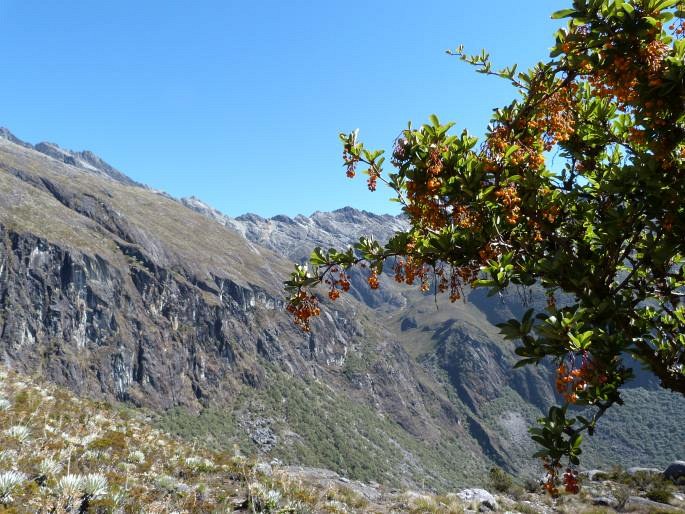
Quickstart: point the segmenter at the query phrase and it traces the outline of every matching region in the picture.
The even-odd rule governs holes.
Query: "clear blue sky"
[[[0,123],[28,142],[52,141],[70,149],[90,149],[133,178],[176,196],[196,195],[231,216],[250,211],[266,216],[329,210],[349,205],[377,212],[395,212],[386,191],[368,193],[362,177],[350,182],[344,175],[337,133],[360,128],[360,135],[370,146],[387,148],[409,120],[422,124],[431,113],[481,134],[493,107],[507,102],[515,93],[501,81],[475,74],[468,66],[443,52],[462,43],[473,53],[487,47],[497,64],[530,64],[547,56],[557,24],[548,15],[571,2],[562,0],[418,1],[355,0],[339,1],[126,0],[108,1],[78,0],[0,0],[0,44],[3,66],[0,81]]]

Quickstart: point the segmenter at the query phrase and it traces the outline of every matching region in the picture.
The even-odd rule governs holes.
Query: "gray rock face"
[[[370,501],[375,501],[381,498],[381,492],[377,486],[379,484],[368,484],[356,481],[349,480],[330,470],[317,468],[297,466],[287,466],[282,469],[290,475],[306,483],[314,483],[326,488],[333,488],[343,487],[352,491]]]
[[[629,467],[626,471],[629,475],[633,476],[637,474],[653,475],[657,475],[662,473],[661,469],[656,468],[644,467]]]
[[[271,418],[262,418],[258,417],[251,419],[244,419],[241,421],[241,425],[261,451],[267,452],[273,449],[278,442],[278,437],[271,428],[273,421]]]
[[[632,496],[626,501],[625,508],[628,509],[650,509],[648,511],[681,513],[684,511],[677,507],[653,501],[642,497]]]
[[[594,481],[605,480],[608,476],[607,472],[599,469],[593,469],[591,470],[585,470],[580,472],[580,476],[585,477],[590,481]]]
[[[592,498],[593,505],[612,507],[617,507],[618,503],[616,499],[610,496],[598,496]]]
[[[22,146],[26,148],[32,148],[32,145],[23,141],[18,138],[5,127],[0,127],[0,139],[4,139],[9,141],[17,145]]]
[[[471,488],[460,491],[457,495],[460,499],[467,503],[475,503],[482,507],[492,510],[497,510],[499,507],[495,497],[486,490],[478,488]]]
[[[206,404],[227,402],[240,383],[259,388],[264,378],[260,358],[301,377],[323,376],[333,369],[340,369],[365,332],[349,313],[317,319],[318,335],[306,336],[294,327],[285,310],[280,286],[289,269],[288,263],[263,248],[256,252],[241,236],[157,193],[107,178],[45,156],[29,147],[14,143],[8,135],[0,141],[0,285],[1,334],[0,359],[9,366],[42,374],[81,393],[160,408],[182,405],[197,409]],[[398,354],[389,352],[396,368]]]
[[[669,465],[664,472],[664,477],[677,483],[681,481],[685,482],[685,461],[675,461]]]
[[[417,327],[418,326],[415,318],[411,316],[408,316],[403,318],[401,323],[400,328],[402,331],[406,331]]]

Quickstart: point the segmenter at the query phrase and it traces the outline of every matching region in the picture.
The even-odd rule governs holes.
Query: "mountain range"
[[[235,444],[247,451],[289,462],[330,468],[351,478],[396,485],[446,490],[455,484],[479,484],[493,464],[518,475],[540,472],[526,430],[555,399],[550,366],[511,369],[516,360],[512,345],[503,341],[493,324],[517,315],[537,298],[515,290],[494,300],[475,290],[455,304],[397,283],[384,274],[379,292],[368,291],[362,272],[353,273],[351,294],[336,302],[323,301],[323,312],[309,335],[298,331],[285,311],[282,285],[294,263],[304,260],[314,246],[343,247],[368,233],[382,242],[407,223],[401,216],[377,215],[348,207],[307,216],[262,218],[254,213],[230,218],[195,197],[177,199],[136,182],[91,152],[74,152],[50,143],[29,144],[0,128],[0,360],[7,367],[40,376],[89,398],[126,404],[144,410],[160,428],[211,447],[229,448]],[[681,451],[685,435],[685,399],[653,387],[644,375],[626,394],[626,404],[602,420],[597,436],[587,444],[584,465],[665,466]]]

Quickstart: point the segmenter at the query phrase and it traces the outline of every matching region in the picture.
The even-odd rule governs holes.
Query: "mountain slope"
[[[521,471],[534,468],[529,456],[536,451],[526,431],[555,400],[553,370],[546,366],[513,371],[512,366],[518,359],[513,353],[513,345],[502,340],[494,324],[522,314],[529,306],[544,305],[538,294],[512,290],[497,298],[487,298],[483,290],[466,291],[466,300],[451,304],[442,297],[420,293],[414,288],[396,284],[389,275],[381,276],[381,290],[371,292],[360,272],[352,272],[352,296],[374,309],[382,324],[392,332],[424,370],[443,386],[445,393],[462,413],[462,419],[485,453],[495,463]],[[681,441],[685,440],[685,398],[655,387],[653,376],[636,366],[637,378],[630,383],[624,394],[626,405],[617,407],[600,422],[599,435],[586,441],[585,465],[601,466],[608,463],[638,466],[665,465],[676,454],[683,451]],[[233,227],[251,241],[296,261],[303,261],[315,246],[341,248],[354,243],[360,235],[370,235],[383,242],[408,224],[400,217],[373,214],[347,207],[329,213],[317,212],[310,216],[276,216],[268,220],[252,214],[233,218],[225,216],[195,198],[181,200],[189,207],[227,226]],[[649,437],[638,436],[644,433],[646,425],[649,429]],[[623,441],[620,445],[610,443],[616,440]]]
[[[289,457],[296,462],[315,462],[361,477],[378,468],[378,478],[394,483],[412,483],[420,477],[433,476],[437,486],[481,475],[488,466],[478,439],[459,423],[459,416],[439,385],[412,360],[392,333],[378,324],[368,308],[352,299],[337,303],[318,322],[314,334],[306,335],[296,329],[283,309],[281,284],[288,271],[287,260],[265,248],[249,243],[237,232],[206,218],[163,194],[107,177],[6,139],[0,139],[0,360],[7,366],[28,373],[37,373],[88,397],[119,400],[161,411],[176,407],[187,413],[219,411],[235,418],[235,428],[219,435],[226,444],[244,437],[254,442],[256,450]],[[297,434],[311,427],[304,419],[316,420],[319,433]],[[449,466],[455,460],[465,463],[457,470]],[[348,454],[345,445],[357,448],[355,455]],[[280,392],[270,385],[288,383]]]
[[[325,307],[311,334],[301,334],[284,311],[281,285],[290,268],[289,260],[301,260],[317,244],[336,246],[370,230],[381,240],[404,224],[401,219],[347,209],[292,219],[282,216],[268,220],[252,215],[229,219],[195,199],[180,201],[97,169],[81,160],[65,161],[62,153],[51,155],[6,134],[0,141],[0,360],[11,368],[41,375],[86,397],[121,401],[151,409],[157,424],[199,442],[227,448],[238,442],[245,449],[292,462],[331,468],[350,477],[412,487],[428,479],[432,488],[444,490],[456,483],[477,484],[493,463],[513,472],[537,472],[524,430],[552,399],[551,381],[546,368],[511,371],[514,358],[511,345],[504,344],[489,320],[505,318],[521,307],[517,297],[488,303],[476,293],[465,302],[435,304],[434,297],[400,286],[385,276],[380,294],[369,294],[361,274],[354,275],[354,294]],[[675,437],[656,452],[635,455],[635,459],[664,459],[676,450],[683,424],[674,428]],[[596,460],[607,456],[606,451],[597,451]]]

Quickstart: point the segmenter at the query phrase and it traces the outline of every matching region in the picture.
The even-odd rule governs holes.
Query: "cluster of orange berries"
[[[314,295],[301,290],[297,295],[297,301],[289,303],[286,310],[293,315],[295,320],[295,324],[301,328],[305,332],[310,332],[310,318],[313,316],[320,316],[320,309],[318,305],[318,299]]]
[[[553,461],[548,458],[543,458],[543,466],[547,472],[546,478],[543,484],[543,489],[553,497],[559,496],[559,490],[557,486],[559,473],[561,465],[558,461]],[[562,477],[562,482],[565,487],[565,491],[570,494],[577,494],[580,490],[578,472],[570,468],[567,467]]]
[[[454,271],[463,283],[470,283],[473,287],[473,282],[477,277],[480,271],[480,266],[474,262],[473,264],[456,267]]]
[[[671,30],[676,37],[682,37],[685,33],[685,20],[679,20],[678,23],[671,24],[668,29]]]
[[[427,281],[428,267],[422,262],[420,262],[411,256],[407,256],[406,260],[401,259],[397,259],[394,266],[394,277],[396,282],[401,283],[405,283],[412,286],[417,277],[422,283]]]
[[[338,299],[341,291],[348,292],[350,288],[350,283],[346,273],[337,267],[331,268],[329,278],[325,279],[324,283],[329,286],[328,297],[334,301]]]
[[[479,223],[480,216],[471,207],[464,205],[458,205],[453,208],[452,213],[452,222],[461,229],[474,229]]]
[[[508,126],[502,125],[498,125],[489,133],[485,142],[484,147],[485,169],[492,172],[497,171],[502,164],[502,159],[511,143],[512,137],[511,130]],[[510,157],[511,161],[515,164],[522,162],[524,153],[519,147]]]
[[[444,167],[441,154],[443,149],[439,147],[434,145],[431,149],[429,154],[428,161],[427,172],[430,177],[436,177],[440,175],[443,171]]]
[[[372,192],[376,191],[377,185],[377,181],[380,176],[379,172],[375,167],[372,167],[367,170],[368,177],[367,181],[367,185],[368,189]]]
[[[542,146],[545,151],[550,151],[556,143],[566,141],[573,135],[575,128],[575,118],[574,114],[575,96],[578,86],[576,83],[572,82],[556,91],[540,104],[535,113],[535,118],[529,121],[528,128],[543,130],[542,141]]]
[[[543,459],[543,466],[547,473],[546,479],[543,484],[543,489],[551,496],[556,498],[559,494],[558,488],[556,487],[558,478],[559,469],[561,466],[558,461],[553,461],[545,456]]]
[[[356,167],[360,159],[356,156],[351,153],[352,147],[349,143],[345,143],[343,150],[343,161],[346,168],[346,176],[349,178],[353,178],[356,173]]]
[[[665,60],[671,47],[659,40],[654,40],[649,42],[642,52],[642,56],[646,64],[650,74],[650,79],[655,81],[660,80],[660,74],[662,73],[665,66]]]
[[[670,46],[655,38],[645,45],[640,45],[637,51],[628,51],[624,48],[620,48],[615,42],[608,42],[604,47],[603,55],[606,64],[588,77],[588,81],[592,87],[595,94],[601,97],[615,98],[619,107],[623,110],[635,107],[642,107],[647,115],[658,125],[662,121],[658,115],[659,110],[665,106],[664,102],[659,99],[642,98],[640,86],[646,86],[651,89],[657,88],[663,84],[663,75],[667,56],[670,50]],[[623,45],[639,45],[640,43],[623,42]],[[655,30],[653,37],[659,32]]]
[[[563,362],[557,367],[556,390],[563,396],[565,401],[569,403],[576,403],[579,399],[579,395],[586,391],[590,385],[603,384],[609,379],[606,374],[602,372],[596,364],[588,358],[586,352],[582,357],[581,366],[577,368],[567,367]]]
[[[445,207],[440,200],[435,198],[434,195],[419,194],[415,192],[416,183],[412,181],[407,183],[407,203],[406,212],[410,217],[413,224],[426,227],[434,230],[438,230],[446,226],[449,218]]]
[[[520,208],[521,200],[516,189],[515,185],[511,184],[496,191],[495,195],[503,205],[507,211],[506,219],[509,224],[517,224],[520,214]]]
[[[369,286],[372,290],[378,289],[380,285],[376,269],[372,269],[369,276],[367,280],[367,282]]]
[[[548,204],[541,212],[542,218],[546,221],[550,223],[554,223],[557,219],[561,212],[561,208],[557,205],[552,204]]]
[[[490,260],[496,259],[501,253],[498,247],[490,243],[486,243],[484,247],[479,250],[480,263],[484,265]]]
[[[536,242],[541,242],[545,239],[542,234],[542,225],[538,222],[529,218],[528,223],[530,227],[533,235],[533,240]]]
[[[419,181],[413,180],[408,181],[406,185],[407,195],[407,212],[413,221],[432,229],[439,229],[445,226],[449,221],[448,209],[443,199],[439,195],[439,191],[443,184],[443,179],[441,175],[444,171],[442,153],[445,149],[433,145],[429,154],[425,171],[425,179]]]
[[[565,492],[572,494],[576,494],[580,491],[580,487],[578,479],[578,472],[568,467],[563,475],[562,480],[565,486]]]
[[[457,267],[452,267],[448,278],[444,268],[439,268],[436,272],[438,279],[438,292],[444,292],[449,291],[449,300],[453,303],[463,297],[463,284],[468,283],[473,283],[479,273],[480,267],[475,265],[465,265]]]
[[[490,131],[484,145],[483,157],[486,171],[497,172],[504,164],[504,156],[509,148],[514,144],[518,147],[508,157],[509,162],[516,166],[520,166],[528,170],[536,170],[543,166],[545,162],[542,152],[542,146],[534,144],[536,140],[529,135],[523,138],[521,134],[515,134],[509,126],[501,124]],[[537,124],[536,120],[530,120],[530,123]],[[527,127],[534,127],[536,126],[528,124]],[[520,121],[519,126],[525,126]]]

